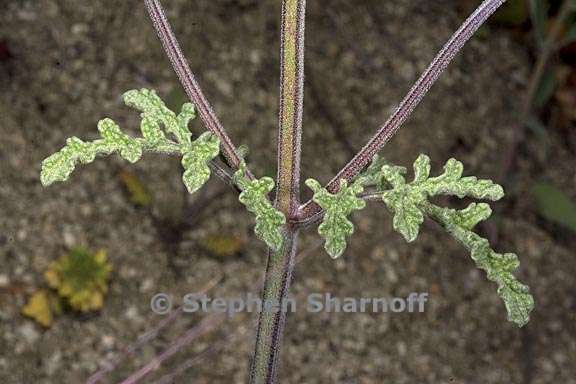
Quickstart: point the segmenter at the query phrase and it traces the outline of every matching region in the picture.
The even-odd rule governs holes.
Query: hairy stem
[[[301,136],[304,70],[305,0],[283,0],[282,5],[281,40],[281,78],[278,147],[278,166],[276,200],[275,205],[288,218],[294,217],[299,206],[300,180]],[[250,373],[250,384],[275,383],[286,313],[281,308],[277,311],[262,311],[259,317],[254,358]],[[269,251],[267,268],[263,291],[263,303],[283,303],[287,297],[290,286],[296,248],[297,231],[289,223],[284,231],[284,240],[282,248],[277,252]]]
[[[250,373],[250,384],[268,384],[275,383],[286,316],[286,312],[283,308],[283,303],[287,299],[291,281],[295,254],[297,246],[297,232],[288,230],[285,234],[285,238],[282,248],[278,251],[269,250],[268,261],[262,298],[262,302],[272,306],[272,310],[263,308],[259,315],[255,351]]]
[[[301,137],[304,71],[304,41],[305,19],[305,0],[284,0],[282,4],[281,49],[281,75],[279,124],[278,139],[278,167],[277,178],[276,207],[290,217],[296,212],[299,202],[300,176]]]
[[[159,0],[145,0],[144,2],[150,18],[165,51],[186,93],[198,110],[200,117],[208,130],[217,136],[220,140],[222,148],[222,153],[231,167],[238,169],[242,159],[237,149],[226,132],[195,78],[175,36],[164,12]],[[246,174],[249,179],[253,179],[253,176],[248,170]]]
[[[360,172],[371,160],[376,153],[382,149],[408,118],[457,54],[478,29],[506,0],[485,0],[476,10],[462,25],[444,46],[421,76],[413,86],[392,115],[360,151],[353,158],[328,184],[326,188],[332,193],[337,192],[340,179],[350,180]],[[299,221],[305,220],[320,212],[320,207],[311,200],[299,208]]]

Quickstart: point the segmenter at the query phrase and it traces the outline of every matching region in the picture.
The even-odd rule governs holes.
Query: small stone
[[[55,374],[60,367],[60,363],[62,359],[62,354],[58,351],[54,353],[50,355],[50,356],[46,361],[46,371],[47,375],[51,376]]]
[[[115,339],[113,336],[109,335],[106,335],[102,337],[102,346],[103,344],[104,348],[109,349],[113,348],[115,344]]]
[[[140,291],[144,293],[149,292],[151,291],[154,285],[154,280],[150,278],[146,278],[141,284],[140,287]]]
[[[36,329],[34,325],[30,323],[26,323],[18,328],[18,332],[23,338],[27,343],[32,344],[36,341],[37,341],[40,336],[40,334]]]
[[[74,236],[70,231],[65,229],[63,233],[63,240],[65,244],[67,247],[71,247],[75,246],[76,242],[76,240]]]

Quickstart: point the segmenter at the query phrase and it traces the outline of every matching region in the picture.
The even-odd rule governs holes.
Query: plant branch
[[[278,165],[276,198],[275,207],[289,219],[295,217],[299,206],[300,182],[301,135],[303,101],[304,63],[305,0],[283,0],[282,5],[281,36],[281,75],[278,144]],[[279,310],[263,310],[259,315],[255,351],[250,373],[250,384],[275,383],[286,314],[281,306],[287,297],[291,282],[298,232],[289,221],[283,231],[283,245],[279,251],[269,250],[267,266],[262,296],[262,302],[280,306]]]
[[[195,78],[174,34],[159,0],[145,0],[144,2],[150,18],[152,21],[157,34],[168,57],[186,93],[198,110],[200,117],[208,130],[217,136],[220,140],[223,154],[230,166],[236,169],[238,169],[242,159],[237,149],[226,132]],[[252,180],[254,176],[247,170],[247,177]]]
[[[270,305],[269,309],[263,308],[259,315],[255,350],[250,373],[250,384],[271,384],[276,383],[277,370],[285,322],[287,314],[282,305],[288,296],[294,264],[294,257],[297,246],[297,232],[286,231],[282,248],[278,251],[269,250],[268,260],[262,297],[263,306]]]
[[[462,25],[444,46],[421,76],[413,86],[392,115],[360,151],[353,158],[328,184],[326,188],[332,193],[338,192],[340,178],[349,181],[361,171],[371,160],[376,153],[382,149],[409,117],[453,59],[466,43],[480,27],[506,0],[485,0],[476,10]],[[299,209],[298,217],[305,220],[320,211],[320,207],[310,200]]]
[[[305,0],[284,0],[282,6],[281,49],[281,73],[279,125],[278,136],[278,164],[277,179],[276,208],[283,212],[288,218],[293,216],[296,212],[299,204],[300,182],[301,134],[303,103],[304,61]]]

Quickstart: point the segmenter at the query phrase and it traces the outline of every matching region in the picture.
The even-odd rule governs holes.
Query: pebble
[[[21,326],[18,328],[18,332],[28,344],[32,344],[37,341],[40,336],[40,334],[32,323],[26,323],[25,324]]]

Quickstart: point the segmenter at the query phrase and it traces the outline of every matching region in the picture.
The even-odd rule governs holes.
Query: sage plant
[[[241,150],[233,144],[203,93],[186,61],[158,0],[144,0],[145,6],[166,52],[191,102],[184,104],[179,112],[169,110],[155,91],[145,89],[128,91],[124,95],[124,103],[141,112],[141,138],[127,136],[115,122],[107,118],[97,123],[101,138],[87,142],[75,137],[69,138],[63,148],[42,162],[41,180],[44,185],[67,180],[78,163],[91,163],[97,156],[115,153],[132,163],[140,159],[143,152],[148,151],[180,156],[183,169],[183,182],[190,193],[197,192],[214,173],[238,189],[240,202],[255,216],[255,235],[268,245],[268,258],[262,300],[268,303],[280,303],[287,297],[290,286],[299,232],[319,222],[318,233],[324,239],[325,249],[329,256],[336,259],[344,254],[349,236],[355,231],[349,217],[352,212],[364,209],[367,200],[378,201],[393,214],[393,226],[409,243],[416,239],[423,221],[427,217],[437,222],[469,251],[475,264],[486,272],[487,278],[498,285],[497,293],[503,300],[510,320],[519,326],[527,324],[534,302],[528,288],[518,281],[511,272],[519,266],[518,257],[512,253],[500,254],[493,250],[488,241],[472,231],[473,227],[491,215],[490,205],[483,203],[471,203],[466,209],[452,209],[429,202],[431,197],[445,195],[495,201],[505,196],[502,187],[490,181],[470,176],[463,177],[463,164],[455,159],[449,159],[438,176],[431,177],[430,159],[422,154],[414,161],[412,181],[406,181],[407,169],[390,163],[378,156],[379,152],[407,119],[454,57],[475,32],[505,0],[485,0],[457,31],[410,90],[392,115],[357,154],[324,186],[314,179],[308,179],[304,184],[313,191],[313,198],[305,203],[300,200],[300,164],[304,71],[305,0],[283,0],[281,24],[281,72],[277,178],[263,177],[258,179],[249,169]],[[259,315],[254,354],[250,372],[250,383],[275,383],[286,312],[263,310]],[[208,131],[195,138],[188,128],[188,123],[198,113]]]

